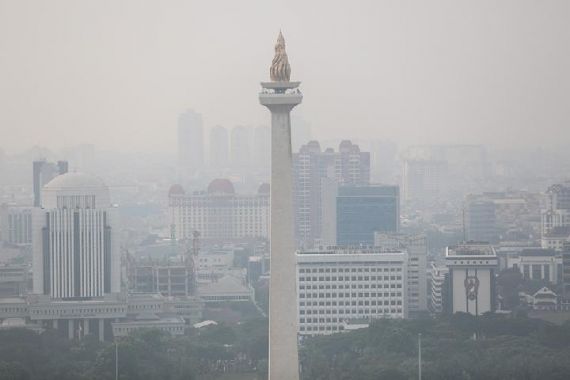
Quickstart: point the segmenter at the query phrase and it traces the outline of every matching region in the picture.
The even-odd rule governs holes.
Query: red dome
[[[185,191],[182,186],[178,184],[175,184],[171,186],[168,193],[169,196],[184,195],[185,193]]]
[[[215,179],[209,184],[208,189],[208,193],[213,194],[235,194],[235,191],[232,182],[227,179]]]
[[[258,190],[258,194],[269,194],[270,192],[270,185],[267,183],[263,183],[259,186]]]

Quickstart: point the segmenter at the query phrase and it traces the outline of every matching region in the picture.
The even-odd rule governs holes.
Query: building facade
[[[116,211],[111,205],[108,188],[97,178],[79,173],[67,173],[56,177],[45,186],[42,192],[42,208],[34,209],[33,224],[33,290],[35,294],[47,295],[55,299],[72,299],[101,297],[106,294],[117,293],[121,290],[120,275],[120,254],[118,248],[118,233],[116,223]]]
[[[406,318],[408,313],[407,304],[407,269],[408,257],[405,251],[390,250],[386,251],[376,248],[332,248],[327,250],[297,251],[298,317],[300,335],[314,335],[329,334],[342,331],[344,321],[356,319]]]
[[[257,194],[247,195],[239,195],[235,193],[232,183],[225,179],[218,179],[211,182],[206,192],[199,192],[188,195],[180,185],[173,185],[169,192],[169,206],[172,234],[173,238],[177,240],[192,239],[194,231],[200,232],[200,238],[207,240],[224,241],[259,238],[269,238],[269,186],[265,185],[260,186]]]
[[[298,153],[293,154],[294,179],[295,187],[295,214],[296,238],[300,246],[313,246],[316,241],[323,239],[323,226],[326,222],[323,218],[323,199],[326,195],[323,181],[332,181],[337,185],[367,185],[370,180],[370,152],[361,152],[359,146],[345,139],[340,144],[337,153],[331,147],[322,151],[320,145],[317,141],[311,141],[301,147]]]
[[[45,160],[33,161],[33,183],[34,203],[34,207],[40,207],[42,203],[41,195],[43,186],[50,182],[55,177],[68,172],[68,161],[59,161],[56,163],[52,163]]]
[[[194,175],[198,169],[202,169],[204,162],[204,145],[203,124],[202,115],[191,110],[187,110],[178,117],[178,156],[179,174],[182,179],[188,178]]]
[[[336,235],[337,245],[343,246],[360,245],[374,245],[374,232],[398,232],[400,224],[400,202],[398,186],[390,186],[370,185],[368,186],[345,186],[339,187],[336,202]]]
[[[449,271],[448,292],[449,311],[453,313],[463,312],[478,316],[488,312],[495,312],[496,298],[495,275],[498,265],[498,261],[494,248],[487,243],[469,242],[446,248],[446,265]]]
[[[0,226],[1,240],[9,244],[21,246],[29,246],[32,242],[32,208],[30,207],[6,205],[2,205],[0,208]]]
[[[427,240],[426,235],[422,234],[418,235],[412,235],[397,233],[380,233],[376,232],[374,239],[374,246],[385,250],[390,249],[396,249],[405,250],[408,254],[407,276],[408,286],[408,309],[410,316],[419,312],[428,311],[427,268]]]

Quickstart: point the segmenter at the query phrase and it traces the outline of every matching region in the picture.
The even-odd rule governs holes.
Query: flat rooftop
[[[496,256],[495,250],[490,244],[483,242],[468,242],[464,243],[447,247],[446,256]]]

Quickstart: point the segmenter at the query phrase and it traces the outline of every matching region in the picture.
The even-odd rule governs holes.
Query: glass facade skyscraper
[[[371,186],[343,186],[338,189],[337,204],[337,245],[343,246],[354,245],[374,245],[374,233],[378,231],[389,232],[397,232],[399,228],[400,209],[399,204],[399,186],[392,186],[369,185]]]

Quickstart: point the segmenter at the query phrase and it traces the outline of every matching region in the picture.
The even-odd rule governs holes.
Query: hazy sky
[[[545,147],[570,141],[570,1],[566,0],[353,0],[349,1],[281,0],[232,0],[226,1],[152,0],[0,0],[0,147],[11,153],[36,144],[57,148],[82,143],[91,143],[116,149],[161,151],[175,148],[177,114],[190,107],[203,114],[206,128],[218,124],[226,126],[268,124],[269,114],[258,102],[259,82],[267,79],[278,29],[283,29],[292,70],[292,79],[302,81],[304,104],[297,110],[311,123],[314,135],[321,138],[368,138],[391,139],[404,143],[460,142],[497,144],[502,146],[540,144]]]

